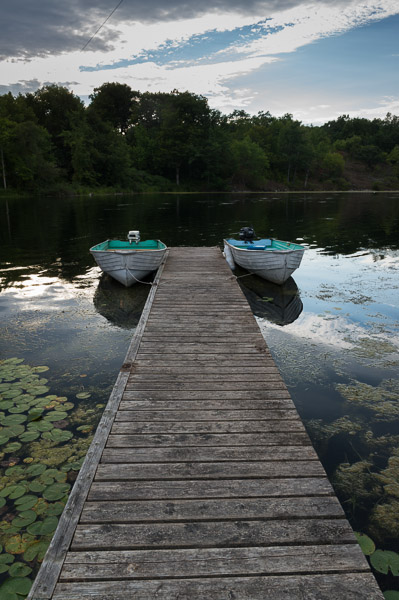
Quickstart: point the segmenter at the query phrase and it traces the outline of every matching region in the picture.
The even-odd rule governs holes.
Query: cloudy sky
[[[206,96],[211,106],[227,114],[235,109],[242,109],[252,114],[267,110],[276,116],[289,112],[305,123],[321,123],[343,114],[370,118],[384,117],[387,112],[399,115],[399,0],[302,0],[175,0],[122,0],[117,8],[118,0],[10,0],[1,4],[0,71],[0,92],[24,93],[49,83],[63,84],[86,101],[94,88],[111,81],[125,83],[140,91],[189,91]]]

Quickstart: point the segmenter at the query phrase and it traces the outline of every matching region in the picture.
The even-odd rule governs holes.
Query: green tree
[[[249,135],[242,140],[233,140],[230,147],[233,171],[232,178],[232,182],[235,187],[241,187],[260,188],[265,185],[269,163],[266,155],[260,146],[256,143],[251,141]]]
[[[71,131],[75,128],[83,124],[85,117],[85,110],[83,102],[65,87],[54,85],[49,85],[41,88],[33,94],[27,94],[27,99],[29,106],[33,109],[39,124],[47,130],[50,135],[54,148],[54,152],[58,166],[64,171],[70,181],[73,177],[71,145],[66,142],[65,132]]]
[[[137,121],[138,114],[137,105],[140,97],[140,93],[131,89],[127,84],[113,83],[104,83],[101,87],[95,88],[93,94],[90,95],[91,103],[88,110],[96,112],[100,118],[108,122],[121,133],[125,134],[131,124]]]
[[[336,152],[329,152],[323,157],[322,166],[326,174],[327,178],[336,178],[342,176],[344,170],[345,164],[344,158],[340,153]]]

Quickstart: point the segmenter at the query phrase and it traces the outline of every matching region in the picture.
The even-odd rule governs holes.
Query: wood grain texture
[[[96,581],[72,583],[61,583],[57,586],[53,600],[125,600],[129,598],[136,600],[162,599],[167,600],[331,600],[384,600],[372,574],[353,572],[355,573],[288,575],[278,576],[226,577],[162,579],[129,581]]]
[[[194,600],[384,600],[312,445],[257,324],[236,281],[217,248],[172,248],[161,275],[156,279],[104,416],[32,591],[28,600],[120,600],[133,599]]]

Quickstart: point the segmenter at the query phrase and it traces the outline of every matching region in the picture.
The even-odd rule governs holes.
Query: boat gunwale
[[[272,247],[266,248],[242,248],[229,243],[227,239],[222,240],[231,248],[237,251],[249,252],[257,254],[263,254],[270,253],[279,254],[277,253],[284,254],[288,254],[296,252],[304,252],[307,248],[298,244],[294,244],[297,246],[302,246],[297,248],[290,248],[283,250],[284,249],[270,248]],[[283,243],[289,243],[288,241]],[[278,241],[283,241],[281,240],[275,240]]]
[[[90,253],[98,253],[119,252],[125,254],[129,253],[142,252],[164,252],[169,249],[165,243],[158,239],[156,240],[148,240],[142,241],[154,241],[158,244],[162,244],[163,247],[151,248],[128,248],[130,247],[122,248],[105,248],[97,249],[97,247],[108,243],[113,241],[122,242],[122,240],[114,239],[108,239],[93,246],[89,250]]]

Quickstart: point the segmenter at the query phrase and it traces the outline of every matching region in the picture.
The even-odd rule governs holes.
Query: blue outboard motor
[[[255,233],[253,227],[242,227],[239,232],[239,239],[246,242],[253,242],[253,241],[255,237]]]

